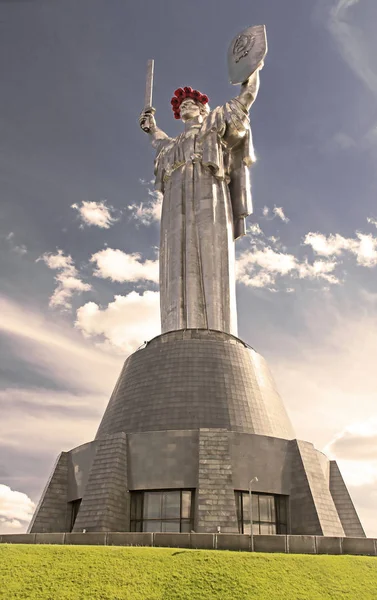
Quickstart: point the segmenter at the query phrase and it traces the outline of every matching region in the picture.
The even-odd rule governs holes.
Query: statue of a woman
[[[261,65],[242,86],[239,95],[224,105],[210,111],[207,96],[188,87],[177,89],[171,102],[175,118],[182,118],[185,130],[173,140],[157,127],[152,111],[141,112],[140,124],[144,126],[147,119],[151,143],[156,150],[155,169],[155,186],[163,195],[160,246],[160,299],[162,333],[179,329],[198,328],[218,330],[237,335],[237,319],[235,289],[235,240],[245,234],[245,217],[252,212],[249,167],[255,160],[248,113],[258,93]]]

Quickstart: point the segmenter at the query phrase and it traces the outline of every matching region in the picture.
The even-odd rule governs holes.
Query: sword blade
[[[152,107],[153,88],[154,66],[154,60],[150,59],[147,64],[147,68],[146,85],[145,91],[144,108],[148,108]]]

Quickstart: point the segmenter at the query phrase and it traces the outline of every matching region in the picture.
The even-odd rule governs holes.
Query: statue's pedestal
[[[124,531],[135,530],[216,532],[219,526],[222,532],[248,532],[249,518],[248,490],[251,479],[258,478],[253,484],[253,519],[257,533],[285,533],[336,536],[365,535],[337,467],[309,443],[297,440],[266,363],[262,357],[238,339],[222,332],[203,330],[187,330],[168,333],[154,339],[127,359],[110,400],[94,441],[61,454],[30,526],[30,532],[78,531]]]

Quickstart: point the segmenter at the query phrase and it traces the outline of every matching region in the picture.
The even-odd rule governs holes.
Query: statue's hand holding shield
[[[231,43],[228,52],[228,63],[229,79],[232,84],[241,84],[247,81],[256,70],[263,67],[263,62],[268,50],[267,45],[266,27],[262,25],[247,28],[235,37]]]

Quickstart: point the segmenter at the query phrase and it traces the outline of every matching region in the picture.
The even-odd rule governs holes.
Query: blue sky
[[[252,170],[254,213],[248,220],[249,235],[237,244],[239,335],[268,359],[299,438],[311,441],[339,462],[368,534],[377,536],[375,509],[377,497],[377,435],[375,358],[377,349],[377,167],[377,39],[375,35],[376,0],[241,0],[142,1],[105,0],[0,0],[0,71],[3,79],[0,100],[0,359],[0,531],[23,531],[57,454],[92,439],[125,356],[159,331],[157,269],[159,198],[153,193],[153,151],[136,123],[143,104],[146,61],[155,58],[154,102],[158,125],[173,137],[183,125],[173,119],[169,99],[178,86],[190,85],[209,95],[211,107],[221,104],[238,92],[227,80],[226,55],[231,38],[248,25],[266,23],[270,49],[261,76],[261,91],[250,115],[258,160]]]

